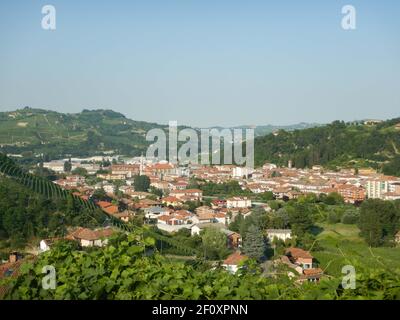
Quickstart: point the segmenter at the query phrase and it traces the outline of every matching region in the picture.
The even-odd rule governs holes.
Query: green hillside
[[[301,168],[316,165],[354,167],[370,166],[391,175],[400,175],[400,129],[397,125],[400,121],[400,117],[373,125],[366,125],[359,123],[347,123],[336,121],[331,124],[324,126],[289,132],[281,130],[276,134],[271,134],[255,139],[255,158],[256,164],[260,165],[268,161],[282,165],[287,165],[288,161],[292,159],[294,166]]]
[[[162,126],[152,123],[131,120],[119,113],[108,110],[85,110],[81,113],[71,114],[64,114],[40,109],[24,108],[17,111],[0,113],[0,147],[2,152],[15,153],[26,151],[56,155],[62,154],[81,155],[86,155],[113,150],[125,154],[136,155],[142,152],[147,144],[145,140],[145,134],[149,129]]]

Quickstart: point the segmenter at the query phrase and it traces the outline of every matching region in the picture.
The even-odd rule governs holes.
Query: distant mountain
[[[255,130],[255,136],[263,136],[274,132],[280,130],[291,131],[305,129],[321,126],[324,124],[312,123],[306,123],[302,122],[297,124],[282,126],[269,125],[251,126],[243,126],[233,127],[235,128],[244,129],[251,128]]]
[[[137,155],[146,150],[147,143],[145,139],[146,132],[153,128],[167,128],[162,125],[140,121],[130,120],[122,114],[109,110],[84,110],[80,113],[68,114],[45,110],[26,107],[15,111],[0,113],[0,149],[5,152],[12,153],[27,151],[49,154],[53,157],[68,154],[79,156],[90,155],[113,150],[119,153]]]
[[[111,151],[115,153],[134,156],[145,153],[149,144],[145,139],[147,131],[154,128],[159,128],[168,132],[168,126],[129,119],[122,114],[111,110],[84,110],[80,113],[68,114],[26,107],[15,111],[7,112],[0,112],[0,151],[7,153],[14,153],[43,154],[52,159],[68,156],[90,156],[98,154],[105,154]],[[310,167],[314,165],[358,167],[370,166],[391,174],[400,175],[400,118],[386,121],[372,120],[347,123],[339,121],[326,125],[302,123],[289,126],[239,126],[235,128],[254,128],[256,133],[255,148],[255,161],[258,166],[267,161],[286,166],[290,159],[296,167]]]
[[[290,159],[294,166],[301,168],[316,165],[335,166],[356,167],[370,166],[389,174],[400,175],[400,118],[385,121],[372,120],[347,123],[338,120],[328,125],[289,132],[283,130],[264,136],[255,138],[255,158],[256,164],[260,165],[267,161],[286,166]]]
[[[167,130],[168,126],[159,124],[133,120],[126,118],[123,114],[109,110],[84,110],[79,113],[62,113],[41,109],[35,109],[27,107],[16,111],[0,112],[0,150],[9,153],[17,153],[31,151],[37,154],[42,153],[57,157],[64,155],[81,156],[99,154],[109,151],[129,155],[137,155],[146,151],[148,143],[145,139],[146,132],[153,128],[161,128]],[[290,126],[276,126],[270,125],[251,127],[255,129],[255,136],[261,136],[282,129],[289,131],[317,126],[318,124],[301,123]],[[252,126],[238,126],[234,128],[249,128]]]

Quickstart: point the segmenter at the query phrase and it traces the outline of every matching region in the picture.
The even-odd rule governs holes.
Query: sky
[[[84,109],[111,109],[122,113],[131,119],[163,123],[176,120],[180,124],[199,126],[261,125],[266,124],[284,125],[305,122],[327,123],[335,120],[386,119],[400,116],[400,0],[303,0],[282,0],[278,1],[258,0],[109,0],[45,0],[0,0],[0,111],[8,111],[27,106],[71,113],[79,112]],[[56,31],[44,30],[41,26],[43,5],[52,4],[56,10]],[[344,30],[341,25],[343,5],[353,5],[356,10],[356,30]]]

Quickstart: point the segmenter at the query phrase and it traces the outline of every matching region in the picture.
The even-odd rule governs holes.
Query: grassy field
[[[378,268],[383,267],[389,270],[400,269],[400,248],[391,248],[387,247],[375,248],[369,248],[365,242],[359,235],[359,231],[358,227],[354,225],[336,224],[322,224],[318,226],[324,230],[317,235],[318,245],[315,250],[312,250],[312,254],[316,259],[322,269],[328,274],[336,276],[341,274],[342,267],[346,265],[352,265],[357,264],[368,269]]]

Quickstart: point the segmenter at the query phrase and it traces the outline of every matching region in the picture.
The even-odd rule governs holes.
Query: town
[[[266,215],[274,213],[279,207],[273,205],[279,202],[295,201],[307,196],[326,197],[335,194],[342,198],[346,205],[357,207],[367,199],[400,200],[400,178],[382,175],[370,168],[360,169],[343,169],[337,172],[327,170],[320,166],[314,166],[309,169],[299,169],[292,167],[291,160],[286,167],[279,167],[271,163],[266,163],[262,167],[253,169],[231,165],[206,166],[197,164],[181,166],[162,161],[140,157],[129,158],[109,155],[81,159],[71,158],[41,163],[37,165],[53,172],[60,178],[52,182],[86,201],[93,201],[105,213],[128,224],[139,223],[151,226],[166,234],[187,234],[191,237],[200,237],[209,229],[215,230],[224,236],[229,254],[209,256],[209,260],[217,260],[223,256],[222,266],[230,273],[237,273],[248,258],[244,249],[243,238],[239,228],[232,228],[237,221],[244,221],[255,212],[261,212]],[[318,282],[324,273],[308,250],[291,246],[291,240],[297,236],[283,224],[278,228],[268,228],[263,230],[267,248],[276,249],[278,241],[286,244],[280,256],[275,255],[272,263],[262,254],[256,257],[268,274],[278,265],[287,269],[287,275],[300,281]],[[81,227],[73,228],[62,238],[77,241],[81,247],[101,247],[107,245],[107,238],[111,237],[116,231],[112,225],[92,230]],[[203,191],[206,185],[221,186],[234,184],[238,189],[228,195],[213,195]],[[59,238],[41,239],[36,255],[49,250]],[[12,252],[9,261],[1,266],[1,273],[11,272],[12,266],[18,263],[18,253]],[[400,231],[394,240],[400,243]]]

